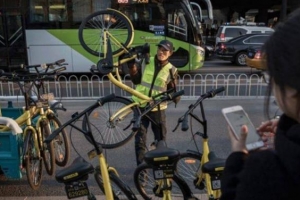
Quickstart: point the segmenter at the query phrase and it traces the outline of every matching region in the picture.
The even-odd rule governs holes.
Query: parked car
[[[215,42],[216,46],[219,42],[226,42],[233,38],[237,37],[241,35],[250,34],[269,34],[274,32],[274,29],[261,25],[254,23],[248,23],[248,25],[246,24],[241,25],[237,24],[228,24],[222,25],[220,26],[216,35],[216,40]]]
[[[227,42],[221,42],[217,44],[215,52],[217,57],[221,59],[231,61],[231,62],[236,64],[242,66],[246,65],[247,50],[250,46],[251,47],[255,48],[260,47],[265,43],[270,36],[270,34],[247,34],[232,39]]]
[[[264,61],[264,56],[263,56],[261,47],[255,47],[257,48],[251,47],[250,46],[247,50],[246,65],[252,68],[255,68],[259,70],[266,70],[266,65]]]

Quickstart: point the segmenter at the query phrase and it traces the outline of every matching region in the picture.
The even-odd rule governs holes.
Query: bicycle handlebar
[[[26,65],[22,64],[18,65],[10,65],[9,68],[11,70],[20,70],[26,72],[28,72],[30,68],[39,68],[39,67],[43,68],[47,68],[51,66],[55,65],[59,66],[66,65],[65,60],[66,59],[61,59],[54,62],[50,63],[39,64],[35,65]]]
[[[7,78],[7,80],[13,80],[20,81],[18,80],[26,81],[43,80],[47,80],[51,81],[56,79],[55,75],[59,74],[62,71],[66,70],[66,67],[61,67],[59,68],[54,70],[50,72],[39,73],[35,74],[31,73],[32,74],[27,74],[12,72],[4,72],[4,70],[0,70],[0,76],[6,76]]]
[[[50,134],[44,141],[46,143],[50,143],[64,128],[72,123],[77,120],[88,112],[96,107],[105,103],[115,98],[115,94],[113,93],[108,95],[107,95],[99,99],[92,105],[80,113],[78,114],[74,117],[62,125],[57,129]],[[93,137],[92,135],[91,137]]]
[[[176,126],[173,131],[174,132],[178,127],[181,122],[181,130],[183,131],[187,131],[189,129],[188,120],[188,116],[203,100],[207,98],[212,98],[219,93],[225,91],[225,87],[221,86],[223,87],[216,88],[218,89],[213,89],[209,91],[204,94],[202,94],[196,102],[195,104],[191,104],[189,107],[188,111],[186,111],[184,115],[178,119],[178,122]]]
[[[184,90],[179,91],[172,94],[169,92],[174,90],[172,89],[158,95],[160,95],[165,95],[158,100],[157,100],[142,113],[138,116],[132,128],[132,131],[137,131],[140,127],[141,120],[143,116],[149,112],[158,105],[163,102],[166,101],[175,99],[175,98],[183,95],[184,94]],[[157,95],[155,96],[156,98],[157,96]],[[153,98],[154,100],[154,97]]]

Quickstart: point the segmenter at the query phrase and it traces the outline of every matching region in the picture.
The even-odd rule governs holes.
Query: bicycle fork
[[[33,138],[34,144],[34,146],[36,150],[35,152],[38,159],[42,158],[41,157],[40,151],[39,144],[37,136],[37,133],[34,127],[30,126],[27,126],[24,131],[23,134],[24,134],[23,138],[24,144],[23,144],[22,161],[22,165],[24,168],[25,160],[25,159],[27,152],[29,144],[30,140],[29,142],[30,137],[27,137],[28,134],[31,134]]]

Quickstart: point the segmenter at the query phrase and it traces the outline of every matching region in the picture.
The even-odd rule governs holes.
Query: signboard
[[[164,29],[165,31],[165,26],[163,25],[149,25],[149,30],[154,32],[154,33],[156,36],[161,35],[165,35]]]

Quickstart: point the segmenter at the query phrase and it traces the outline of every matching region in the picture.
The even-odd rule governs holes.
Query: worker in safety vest
[[[132,82],[136,85],[136,90],[149,97],[154,96],[160,93],[168,90],[172,88],[176,89],[177,75],[178,77],[177,69],[169,62],[169,58],[172,54],[174,49],[172,42],[166,40],[162,40],[157,46],[157,53],[154,57],[150,57],[150,62],[145,65],[141,65],[136,62],[128,65],[131,78]],[[147,134],[147,130],[151,122],[151,127],[154,134],[154,141],[162,140],[166,140],[166,116],[165,111],[167,107],[167,102],[163,102],[158,109],[157,107],[147,114],[147,116],[143,117],[141,121],[141,127],[137,132],[135,136],[135,148],[137,164],[138,165],[142,162],[147,147],[146,142]],[[132,98],[135,102],[139,102],[140,100],[138,97],[134,96]],[[178,99],[173,100],[176,104],[180,99],[180,97],[176,98]],[[139,105],[142,112],[143,108],[147,105]]]

